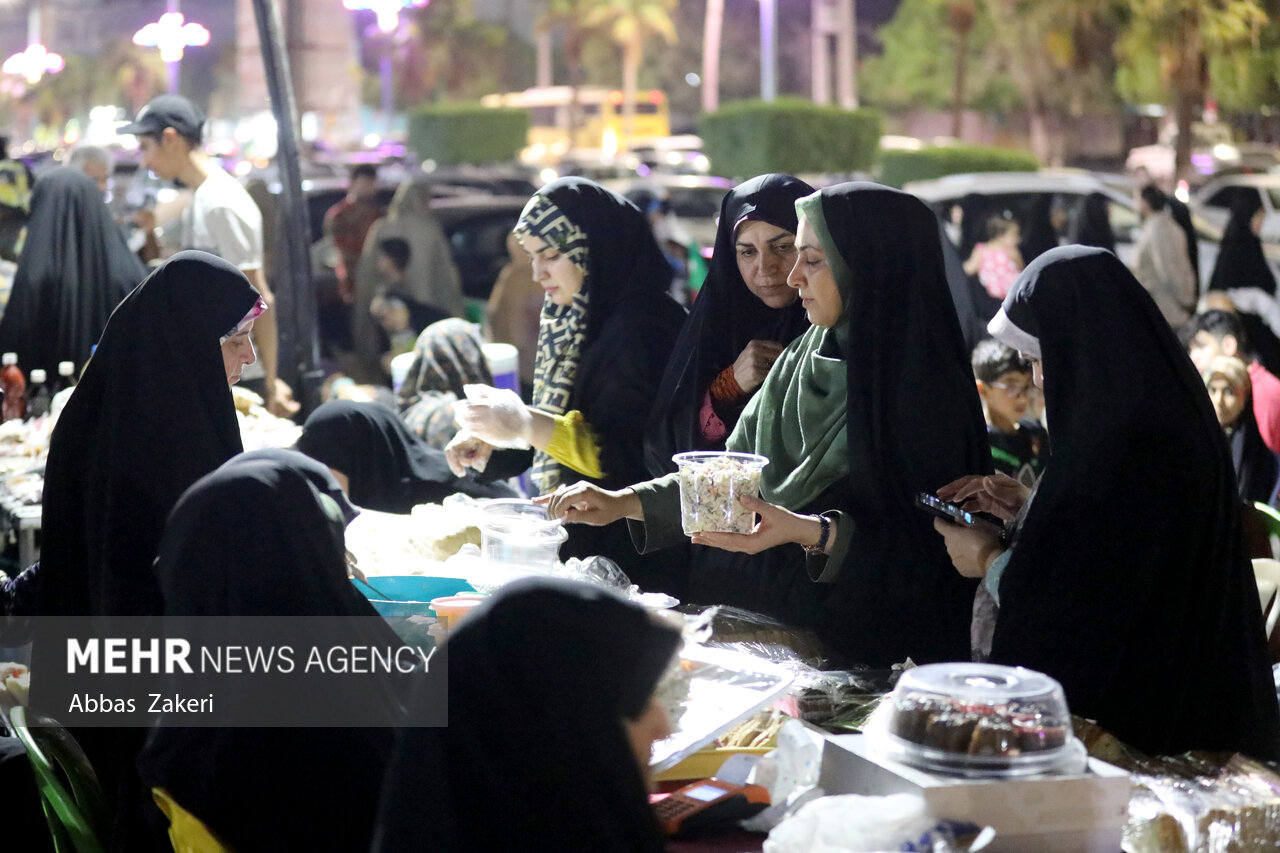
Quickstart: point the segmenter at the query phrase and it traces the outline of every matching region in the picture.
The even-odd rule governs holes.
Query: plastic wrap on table
[[[710,631],[709,642],[721,645],[736,644],[753,644],[766,652],[762,657],[767,660],[794,658],[813,668],[821,669],[827,662],[825,647],[813,632],[789,626],[768,616],[740,608],[727,606],[715,606],[702,612],[703,619],[709,619]]]
[[[562,563],[558,563],[552,571],[554,575],[574,580],[579,580],[608,587],[625,592],[630,590],[634,585],[622,569],[612,560],[603,556],[593,556],[585,559],[572,558]]]
[[[1127,770],[1131,775],[1131,793],[1123,847],[1130,853],[1231,853],[1280,848],[1280,776],[1268,766],[1241,755],[1193,752],[1178,756],[1146,756],[1114,738],[1091,722],[1075,719],[1075,729],[1093,755]]]
[[[687,686],[687,698],[682,702],[673,735],[655,744],[650,764],[655,773],[666,770],[711,742],[719,735],[730,730],[784,694],[794,677],[781,667],[740,653],[687,644],[680,651],[680,668]]]

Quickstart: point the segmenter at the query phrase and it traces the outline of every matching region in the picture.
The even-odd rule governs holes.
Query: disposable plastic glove
[[[533,425],[533,416],[529,409],[514,391],[483,385],[463,385],[467,398],[454,404],[455,417],[459,425],[473,435],[494,447],[524,449],[529,448]]]
[[[453,474],[458,477],[465,477],[467,467],[482,473],[485,469],[493,451],[493,447],[464,429],[458,431],[445,448],[446,461]]]

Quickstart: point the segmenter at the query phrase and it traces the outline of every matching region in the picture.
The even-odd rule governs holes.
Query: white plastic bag
[[[809,802],[771,831],[763,846],[764,853],[861,853],[865,851],[891,851],[922,848],[903,845],[916,845],[931,832],[937,822],[929,815],[924,799],[914,794],[901,793],[885,796],[846,795],[823,797]]]

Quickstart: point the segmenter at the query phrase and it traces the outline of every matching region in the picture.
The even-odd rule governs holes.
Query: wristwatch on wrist
[[[817,543],[813,545],[804,545],[802,546],[807,554],[815,554],[824,553],[830,536],[831,522],[827,516],[818,514],[817,518],[821,528],[819,538]]]

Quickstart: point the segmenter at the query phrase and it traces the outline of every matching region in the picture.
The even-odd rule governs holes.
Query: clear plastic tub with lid
[[[1061,685],[1049,676],[1026,668],[978,663],[944,663],[916,667],[902,674],[893,692],[867,726],[866,735],[878,755],[925,770],[970,777],[1006,777],[1056,773],[1076,773],[1084,770],[1087,756],[1084,747],[1074,736],[1070,714]]]
[[[560,520],[547,518],[545,508],[526,500],[510,499],[488,501],[481,509],[481,555],[486,561],[507,566],[523,566],[551,570],[557,563],[559,548],[569,536]]]
[[[741,496],[758,497],[761,472],[769,460],[758,454],[730,452],[686,452],[672,456],[679,469],[682,530],[687,535],[703,532],[751,533],[755,523],[755,514],[740,504]]]

